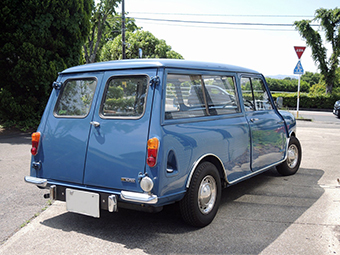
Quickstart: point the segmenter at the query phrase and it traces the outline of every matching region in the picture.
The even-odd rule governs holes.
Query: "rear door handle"
[[[251,122],[255,122],[259,120],[258,118],[251,118],[250,120]]]
[[[96,121],[92,121],[89,123],[95,127],[99,127],[100,125],[100,123]]]

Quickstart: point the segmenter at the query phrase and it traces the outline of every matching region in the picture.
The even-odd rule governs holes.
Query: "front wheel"
[[[282,175],[285,176],[291,175],[295,174],[298,170],[301,162],[302,153],[301,150],[301,146],[299,141],[296,137],[292,136],[293,137],[290,137],[288,149],[287,154],[287,159],[282,163],[276,167],[278,172]]]
[[[179,202],[182,217],[187,223],[193,226],[199,227],[203,227],[211,223],[215,216],[217,212],[219,206],[221,195],[221,181],[219,173],[216,167],[212,163],[208,162],[202,162],[197,168],[194,173],[188,190],[184,198]]]

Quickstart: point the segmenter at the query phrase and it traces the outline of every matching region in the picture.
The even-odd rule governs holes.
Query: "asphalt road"
[[[298,137],[302,145],[303,157],[300,169],[296,175],[287,177],[279,176],[274,169],[224,190],[221,205],[215,220],[208,226],[202,229],[191,228],[182,222],[175,206],[170,207],[157,214],[152,214],[123,210],[117,213],[103,213],[100,219],[93,218],[66,212],[64,203],[56,202],[27,225],[11,236],[25,222],[47,205],[41,195],[45,192],[23,182],[23,176],[28,175],[29,155],[29,138],[25,136],[0,137],[0,190],[2,195],[0,199],[1,218],[0,223],[1,239],[0,254],[141,254],[340,254],[340,186],[336,179],[340,177],[339,167],[340,163],[340,120],[330,113],[306,112],[300,111],[300,116],[314,121],[298,121]]]
[[[0,245],[10,236],[20,229],[21,225],[25,225],[35,214],[41,212],[42,209],[46,207],[47,203],[46,199],[43,198],[43,194],[47,191],[40,190],[32,185],[27,185],[23,179],[25,175],[29,175],[30,155],[30,147],[31,139],[29,134],[14,132],[7,132],[4,134],[0,134],[0,218]]]

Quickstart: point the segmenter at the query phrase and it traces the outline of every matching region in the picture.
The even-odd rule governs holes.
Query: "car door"
[[[83,182],[84,165],[88,143],[89,132],[91,127],[90,123],[93,116],[95,103],[102,78],[103,72],[92,72],[94,73],[62,74],[58,81],[62,84],[61,88],[55,88],[50,97],[51,105],[42,137],[40,149],[41,170],[39,172],[40,176],[45,178],[54,180],[80,184]]]
[[[284,122],[281,116],[277,112],[273,105],[263,80],[262,76],[241,76],[241,85],[242,95],[246,117],[249,124],[251,135],[251,167],[252,171],[257,171],[270,166],[284,159],[285,155],[286,137],[286,132]]]
[[[104,78],[105,84],[100,91],[94,116],[92,122],[89,138],[89,142],[84,179],[84,184],[87,185],[120,190],[141,191],[138,182],[138,175],[144,172],[146,160],[146,152],[151,111],[152,107],[153,89],[149,85],[151,77],[157,76],[157,69],[140,69],[133,71],[130,70],[112,71],[105,72]]]

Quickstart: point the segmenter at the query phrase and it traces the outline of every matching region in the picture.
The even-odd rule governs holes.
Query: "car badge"
[[[134,183],[136,182],[135,178],[121,177],[121,181],[123,182]]]

